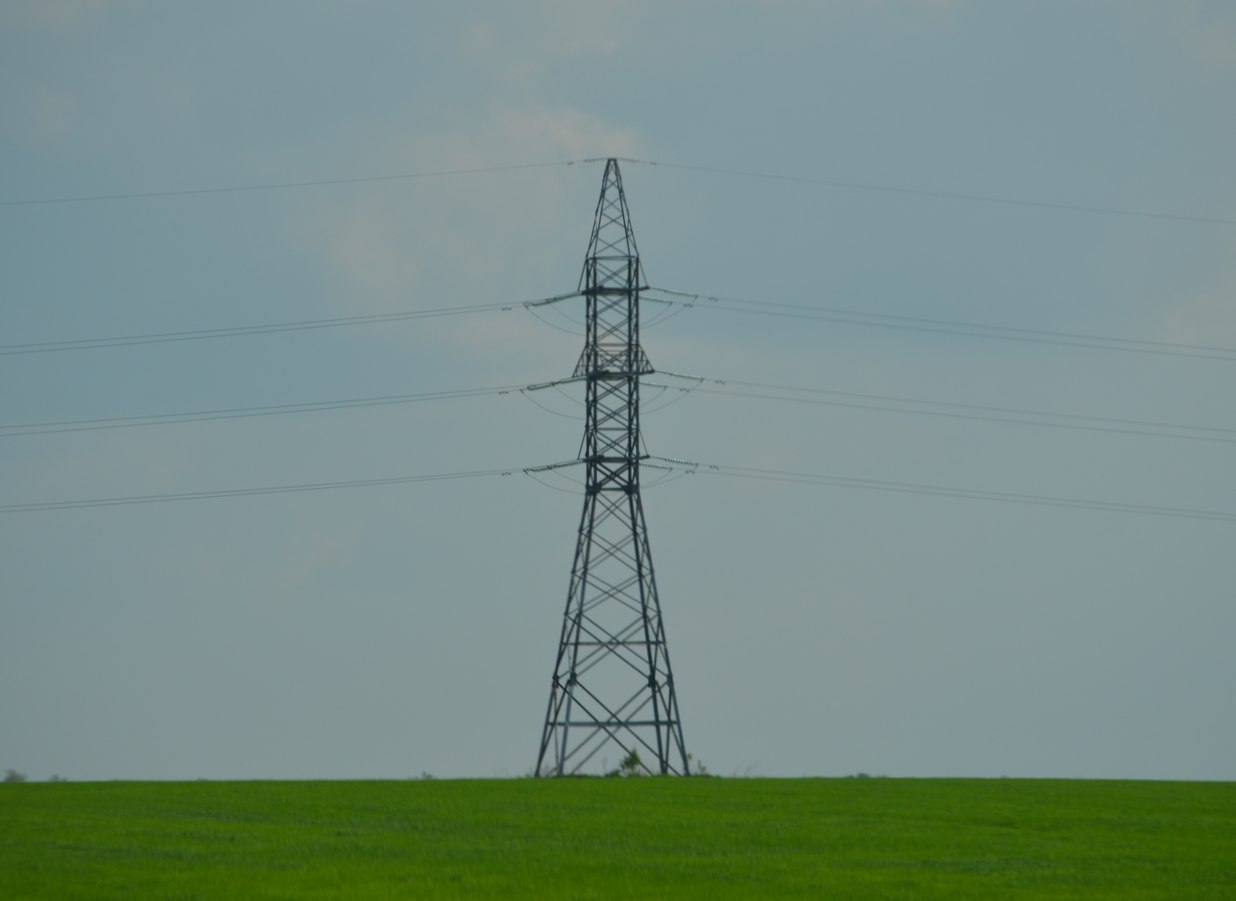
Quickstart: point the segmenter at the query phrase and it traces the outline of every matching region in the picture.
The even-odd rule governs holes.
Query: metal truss
[[[616,159],[608,159],[579,288],[586,301],[586,341],[573,376],[586,382],[586,424],[579,457],[586,467],[585,496],[556,663],[536,769],[537,776],[584,774],[634,764],[647,773],[689,775],[689,770],[640,493],[640,376],[654,371],[639,342],[640,291],[646,288]]]

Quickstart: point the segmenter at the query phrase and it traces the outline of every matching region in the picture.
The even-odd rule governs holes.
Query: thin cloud
[[[416,298],[469,291],[471,302],[494,302],[509,297],[514,302],[573,288],[576,270],[562,271],[559,283],[526,285],[523,292],[511,280],[513,272],[527,274],[534,247],[554,249],[542,239],[579,218],[580,198],[564,188],[560,173],[549,170],[509,180],[477,178],[450,181],[449,190],[440,190],[442,182],[425,182],[397,192],[361,194],[341,215],[337,205],[322,205],[310,225],[301,227],[313,254],[325,260],[340,283],[339,299],[350,311],[379,312],[416,306]],[[493,106],[486,119],[470,129],[419,136],[402,135],[389,140],[426,170],[483,168],[519,160],[534,162],[577,159],[592,155],[630,155],[639,150],[635,136],[574,110],[518,105]],[[496,217],[496,211],[519,207],[520,233],[511,235],[508,217]],[[584,247],[588,222],[577,223],[581,236],[571,249]]]
[[[79,28],[87,24],[94,18],[112,9],[130,5],[126,0],[8,0],[0,11],[0,23],[37,28],[42,31],[56,31]]]

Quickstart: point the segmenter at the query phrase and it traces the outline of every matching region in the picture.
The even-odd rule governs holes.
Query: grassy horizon
[[[1236,898],[1236,783],[1147,782],[997,779],[635,779],[27,783],[0,785],[0,898],[545,898],[769,897],[836,898]]]

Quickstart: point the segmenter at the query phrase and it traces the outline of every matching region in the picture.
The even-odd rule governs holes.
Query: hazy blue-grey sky
[[[522,775],[535,763],[581,498],[546,489],[517,470],[574,456],[582,427],[578,393],[505,394],[295,414],[30,435],[10,426],[520,385],[569,375],[581,346],[570,303],[538,322],[517,303],[575,289],[601,176],[599,163],[249,191],[27,204],[18,201],[327,181],[624,156],[623,176],[645,268],[654,286],[803,307],[746,315],[701,305],[646,331],[643,344],[656,367],[729,381],[725,393],[649,392],[643,433],[651,453],[709,463],[990,492],[1235,513],[1236,347],[1236,5],[1201,0],[768,2],[160,3],[135,0],[7,0],[0,12],[0,345],[124,336],[512,302],[506,311],[238,337],[0,356],[0,765],[43,779]],[[647,488],[645,500],[688,749],[716,773],[1236,779],[1233,521],[731,478],[703,472]],[[139,505],[17,512],[11,505],[499,469],[511,476]],[[996,408],[951,407],[735,386],[738,381]],[[1060,335],[1096,335],[1150,342],[1135,354]],[[670,167],[669,163],[824,180],[789,181]],[[984,338],[939,321],[1031,330]],[[853,404],[849,407],[735,396],[740,392]]]

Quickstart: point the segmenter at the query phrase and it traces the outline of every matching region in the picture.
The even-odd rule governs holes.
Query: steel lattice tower
[[[617,160],[608,159],[579,288],[586,301],[586,341],[573,375],[586,383],[586,422],[580,456],[585,466],[585,496],[547,713],[535,772],[537,776],[578,774],[603,751],[618,755],[608,763],[634,762],[633,751],[647,773],[688,775],[689,770],[640,493],[641,438],[639,425],[641,376],[653,370],[639,343],[640,292],[645,286]]]

